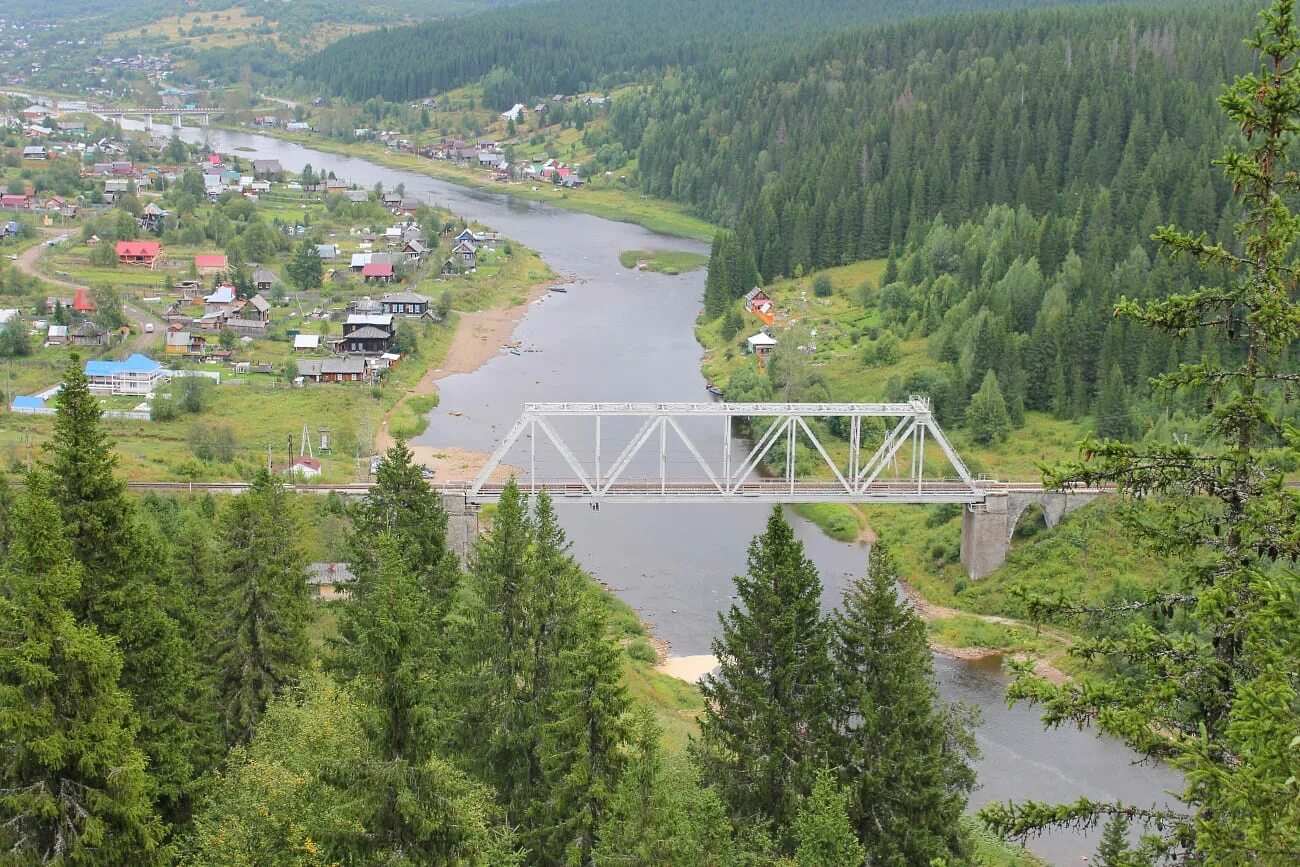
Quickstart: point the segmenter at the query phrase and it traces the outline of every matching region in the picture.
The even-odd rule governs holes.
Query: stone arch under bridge
[[[1041,509],[1047,528],[1053,528],[1067,515],[1094,500],[1106,492],[1098,490],[1049,491],[1013,489],[1003,492],[989,492],[982,503],[969,504],[964,507],[961,540],[961,561],[971,579],[983,578],[1004,564],[1017,526],[1028,507],[1035,504]]]

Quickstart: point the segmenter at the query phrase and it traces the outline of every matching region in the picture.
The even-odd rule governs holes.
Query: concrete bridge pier
[[[1065,516],[1100,496],[1104,492],[1095,490],[1073,491],[1013,491],[1007,492],[988,492],[983,503],[970,504],[964,507],[960,553],[960,560],[970,578],[981,579],[1004,565],[1018,523],[1030,505],[1040,506],[1047,528],[1054,528]]]
[[[462,492],[440,492],[441,503],[448,514],[448,523],[446,541],[449,548],[456,553],[462,565],[466,567],[470,564],[479,532],[478,505],[469,502]]]
[[[1004,564],[1009,548],[1009,537],[1007,532],[1008,514],[1008,497],[1004,494],[988,494],[984,503],[968,504],[964,507],[960,547],[960,560],[970,578],[974,579],[985,577]]]

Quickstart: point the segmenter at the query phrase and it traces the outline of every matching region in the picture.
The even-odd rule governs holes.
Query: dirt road
[[[146,352],[162,341],[165,328],[165,323],[147,311],[124,301],[123,306],[125,315],[133,323],[135,334],[130,343],[125,345],[127,352]],[[49,238],[68,233],[44,230],[45,239],[40,243],[24,251],[15,261],[16,267],[24,273],[72,293],[79,289],[89,289],[89,287],[56,277],[42,270],[39,266],[47,252],[51,249],[46,242]],[[154,334],[146,333],[146,324],[154,324]]]

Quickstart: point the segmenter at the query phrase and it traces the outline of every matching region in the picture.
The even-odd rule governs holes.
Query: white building
[[[133,354],[124,361],[112,361],[94,360],[86,362],[85,371],[91,392],[98,394],[147,395],[152,393],[164,378],[163,369],[159,363],[140,354]]]

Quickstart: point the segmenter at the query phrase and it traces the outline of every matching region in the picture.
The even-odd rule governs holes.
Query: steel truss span
[[[912,396],[906,403],[529,403],[466,493],[471,502],[495,501],[503,488],[498,469],[513,466],[519,486],[529,493],[544,490],[558,498],[639,502],[728,502],[981,503],[985,498],[984,484],[975,480],[934,419],[928,398]],[[828,445],[812,419],[838,419],[839,435]],[[757,436],[749,440],[737,434],[737,421],[751,421]],[[538,447],[549,456],[549,465],[539,474]],[[801,457],[814,469],[800,473]],[[781,475],[760,475],[763,466]]]

